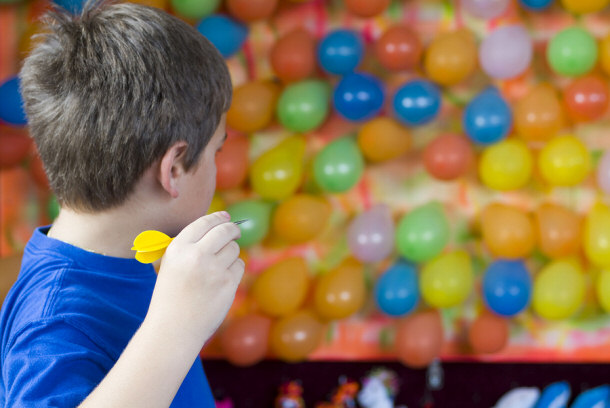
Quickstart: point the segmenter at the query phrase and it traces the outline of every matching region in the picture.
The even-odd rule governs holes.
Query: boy
[[[15,407],[147,407],[214,407],[214,403],[198,354],[205,341],[213,334],[227,313],[245,268],[235,241],[241,233],[224,211],[204,217],[215,188],[215,155],[225,139],[225,114],[230,104],[232,90],[229,74],[221,56],[205,38],[185,23],[157,9],[131,4],[98,6],[90,1],[78,17],[57,10],[47,17],[48,33],[24,63],[21,74],[24,103],[31,134],[36,142],[52,188],[62,206],[54,225],[37,229],[25,249],[20,276],[5,300],[0,317],[1,341],[0,406]],[[151,228],[177,237],[167,249],[157,277],[152,266],[137,263],[130,248],[137,234]]]

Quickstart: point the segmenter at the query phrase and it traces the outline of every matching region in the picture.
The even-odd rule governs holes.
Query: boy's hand
[[[218,212],[200,218],[188,225],[169,245],[164,255],[146,319],[154,321],[170,330],[178,330],[180,335],[189,336],[192,341],[200,343],[200,347],[213,334],[225,317],[234,299],[235,293],[243,275],[245,264],[239,257],[240,249],[235,240],[241,236],[240,228],[230,221],[230,216],[224,212]]]

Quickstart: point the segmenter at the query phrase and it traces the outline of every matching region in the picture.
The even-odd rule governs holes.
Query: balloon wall
[[[336,359],[396,359],[412,367],[424,367],[435,358],[540,361],[610,361],[610,118],[608,114],[610,62],[610,13],[607,0],[469,0],[453,1],[419,0],[229,0],[173,1],[151,0],[148,4],[163,8],[185,19],[212,42],[227,59],[234,85],[233,105],[227,114],[228,139],[217,159],[217,192],[210,211],[225,209],[236,219],[246,219],[239,242],[248,268],[231,313],[215,339],[204,350],[204,355],[224,356],[237,365],[251,365],[268,356],[290,361]],[[22,127],[25,122],[14,77],[19,58],[27,52],[29,35],[37,30],[34,19],[45,3],[19,3],[1,8],[2,53],[12,58],[2,66],[0,94],[2,193],[3,202],[13,201],[2,213],[3,254],[20,250],[35,225],[56,214],[57,205],[46,189]]]

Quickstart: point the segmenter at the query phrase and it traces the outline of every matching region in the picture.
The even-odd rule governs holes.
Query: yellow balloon
[[[479,168],[479,175],[484,184],[493,189],[503,191],[519,189],[527,184],[531,178],[533,166],[533,156],[525,143],[520,140],[510,139],[498,143],[487,148],[484,152],[480,161]]]
[[[264,271],[256,280],[252,289],[252,294],[254,298],[263,312],[271,316],[285,316],[296,312],[304,301],[307,294],[309,279],[309,274],[307,265],[302,258],[296,257],[280,261]]]
[[[222,198],[217,194],[215,194],[212,199],[208,210],[207,214],[211,214],[215,212],[221,211],[226,209],[226,204]]]
[[[544,146],[539,157],[539,168],[544,179],[550,184],[556,186],[574,186],[582,182],[588,175],[591,168],[591,161],[589,152],[586,146],[577,138],[570,135],[566,135],[554,139]]]
[[[606,74],[606,75],[610,75],[610,33],[604,37],[600,43],[599,48],[599,55],[600,65],[602,69]]]
[[[289,197],[297,190],[301,182],[303,170],[303,158],[305,150],[305,142],[302,136],[294,136],[286,139],[275,147],[261,155],[252,165],[250,173],[250,182],[253,189],[258,194],[264,199],[281,200]]]
[[[565,9],[573,13],[580,14],[597,12],[601,10],[608,5],[609,0],[562,0],[562,3]]]
[[[467,252],[463,251],[456,251],[440,255],[425,265],[421,274],[420,287],[424,300],[430,305],[437,308],[443,308],[455,306],[466,300],[472,290],[473,284],[473,271],[471,261]]]
[[[598,266],[605,267],[610,267],[610,208],[602,204],[596,204],[593,208],[587,215],[585,220],[584,237],[584,246],[585,252],[589,261]]]
[[[601,272],[598,278],[596,289],[597,296],[599,304],[606,313],[610,313],[610,269]]]
[[[554,320],[566,319],[573,315],[579,308],[584,300],[585,292],[585,283],[584,274],[581,267],[577,261],[564,259],[554,261],[541,270],[535,280],[533,298],[533,307],[536,313],[545,319]]]

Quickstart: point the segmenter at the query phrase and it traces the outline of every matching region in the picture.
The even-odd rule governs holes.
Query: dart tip
[[[239,225],[244,223],[250,220],[246,219],[242,219],[244,220],[235,221],[234,223],[235,225]]]

